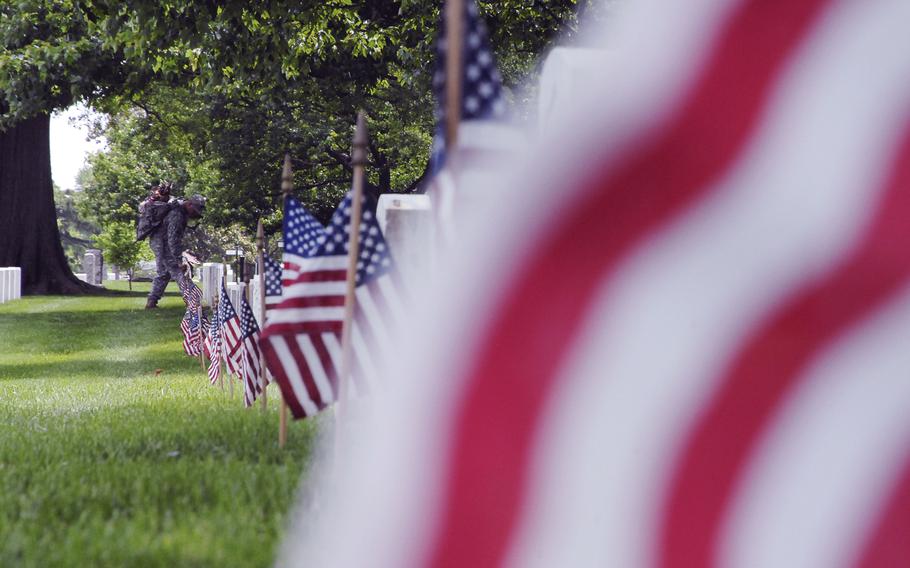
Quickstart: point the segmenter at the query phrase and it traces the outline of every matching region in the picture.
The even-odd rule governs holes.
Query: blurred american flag
[[[906,49],[907,2],[704,0],[689,3],[639,2],[625,14],[615,47],[622,62],[608,78],[589,78],[596,105],[573,109],[502,189],[514,199],[463,236],[463,252],[434,294],[447,300],[423,323],[391,372],[402,386],[381,403],[354,448],[338,492],[297,557],[326,566],[488,566],[754,567],[904,566],[910,558],[910,349],[910,223],[910,50]]]

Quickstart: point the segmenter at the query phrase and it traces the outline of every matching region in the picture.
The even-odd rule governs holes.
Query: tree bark
[[[5,131],[0,131],[0,266],[20,267],[22,271],[22,293],[26,295],[99,293],[103,290],[80,281],[74,276],[66,260],[60,240],[54,203],[50,161],[49,129],[50,115],[41,115],[20,122]]]

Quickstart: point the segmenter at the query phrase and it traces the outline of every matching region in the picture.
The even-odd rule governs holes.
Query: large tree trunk
[[[79,281],[71,271],[64,255],[57,226],[56,213],[54,205],[50,161],[49,130],[50,116],[42,115],[21,122],[5,131],[0,131],[0,266],[17,266],[22,268],[22,294],[77,294],[99,292],[103,290]]]

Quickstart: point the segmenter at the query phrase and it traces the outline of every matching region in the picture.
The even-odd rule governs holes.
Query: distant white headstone
[[[246,287],[246,283],[227,283],[227,289],[228,295],[235,310],[239,314],[242,296]]]
[[[249,301],[257,322],[261,329],[262,325],[260,314],[261,306],[260,290],[261,284],[260,275],[255,275],[250,281]]]
[[[204,263],[200,269],[199,274],[201,282],[201,287],[203,294],[203,304],[211,306],[215,297],[220,293],[220,288],[223,275],[223,265],[219,263]]]
[[[87,249],[84,256],[83,263],[83,269],[86,275],[85,281],[90,284],[95,285],[101,285],[104,277],[103,262],[103,256],[101,251],[97,249]]]
[[[418,273],[429,268],[431,245],[433,237],[433,222],[430,199],[427,195],[407,195],[385,194],[380,196],[377,208],[377,219],[395,261],[403,273]]]
[[[3,303],[21,298],[21,269],[18,267],[2,267],[0,270],[0,303]]]

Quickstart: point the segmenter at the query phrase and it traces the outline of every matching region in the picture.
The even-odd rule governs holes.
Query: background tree
[[[414,191],[423,182],[434,123],[430,81],[440,1],[430,0],[354,2],[347,0],[312,3],[269,2],[266,7],[210,6],[189,2],[170,2],[160,9],[138,10],[116,25],[129,31],[144,21],[156,21],[141,44],[172,82],[151,84],[141,95],[121,98],[107,110],[129,117],[112,123],[112,138],[121,139],[127,122],[132,151],[113,144],[110,150],[137,171],[150,169],[135,154],[154,155],[167,145],[173,149],[171,160],[203,166],[202,180],[184,167],[184,183],[210,198],[207,218],[214,224],[238,221],[251,230],[260,215],[271,221],[267,228],[278,229],[280,163],[285,150],[294,156],[297,193],[319,219],[326,221],[350,182],[349,148],[352,118],[361,107],[370,113],[372,139],[369,182],[378,193]],[[571,38],[577,27],[575,0],[532,2],[506,1],[481,3],[510,97],[524,101],[530,92],[518,89],[534,72],[540,54],[561,31]],[[112,181],[91,187],[90,198],[101,211],[104,202],[140,198],[121,196],[123,184]],[[181,34],[180,20],[191,17],[202,33]],[[189,76],[186,90],[171,87]]]
[[[0,227],[0,264],[23,266],[25,293],[78,292],[88,289],[73,277],[65,263],[54,218],[47,144],[48,112],[82,99],[115,117],[112,128],[137,134],[132,153],[143,153],[148,165],[157,149],[162,154],[154,166],[115,169],[127,163],[117,157],[97,169],[91,195],[96,211],[117,210],[121,203],[134,203],[155,177],[175,177],[186,189],[199,188],[211,198],[210,220],[236,220],[250,229],[259,215],[276,220],[281,156],[289,149],[296,158],[296,186],[317,215],[326,218],[349,182],[349,143],[354,115],[361,107],[371,115],[373,138],[369,179],[375,191],[413,191],[423,179],[433,122],[429,72],[439,5],[438,0],[264,0],[257,2],[177,0],[19,0],[0,6],[0,129]],[[576,0],[480,2],[508,86],[515,85],[531,70],[538,55],[561,30],[574,30]]]
[[[136,241],[136,227],[135,222],[122,222],[114,221],[107,224],[95,239],[96,246],[100,248],[108,262],[127,272],[129,284],[129,289],[132,290],[132,283],[134,272],[140,260],[147,260],[151,258],[151,252],[146,241]]]
[[[77,99],[104,96],[116,88],[119,92],[138,88],[146,78],[124,59],[122,52],[104,40],[96,25],[97,15],[76,0],[19,0],[0,4],[0,266],[18,266],[22,268],[23,294],[92,292],[91,287],[75,278],[65,258],[56,221],[50,165],[49,130],[49,111],[67,106]]]
[[[84,194],[78,191],[69,191],[61,190],[54,185],[54,200],[57,218],[57,224],[65,256],[71,269],[75,271],[81,267],[84,254],[86,249],[91,247],[93,238],[100,232],[98,226],[87,220],[81,211],[80,204],[83,200]]]

